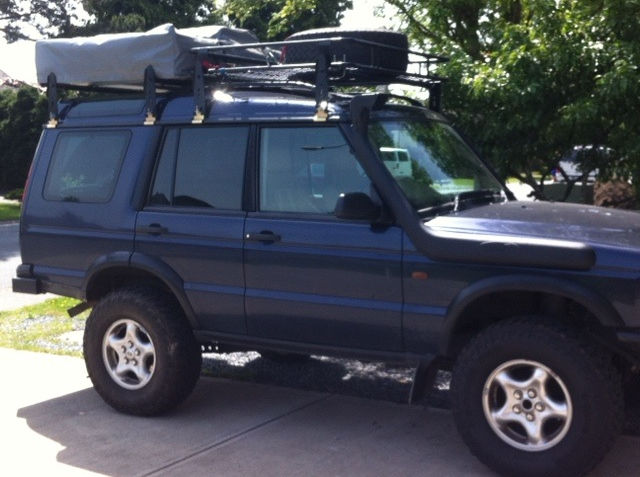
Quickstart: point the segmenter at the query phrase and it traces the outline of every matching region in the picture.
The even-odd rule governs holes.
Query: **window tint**
[[[130,140],[130,131],[87,131],[85,132],[61,132],[57,139],[46,181],[43,195],[46,200],[94,203],[105,203],[109,201],[113,194],[120,168]]]
[[[165,138],[162,150],[157,167],[149,201],[149,205],[164,205],[217,208],[222,209],[240,210],[242,206],[242,197],[245,161],[249,130],[245,127],[213,127],[201,128],[170,129]]]
[[[338,197],[343,193],[352,192],[369,192],[370,182],[357,162],[341,132],[336,127],[303,127],[299,128],[262,128],[260,140],[260,210],[265,211],[318,213],[323,214],[333,214]]]

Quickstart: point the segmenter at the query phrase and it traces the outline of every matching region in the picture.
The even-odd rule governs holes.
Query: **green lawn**
[[[66,339],[63,334],[84,329],[87,312],[73,318],[69,317],[66,310],[77,304],[77,300],[63,297],[51,299],[39,304],[28,306],[18,310],[0,312],[0,347],[81,357],[81,352],[78,346]]]
[[[17,203],[9,202],[0,202],[0,221],[17,220],[19,219],[20,215],[21,208],[21,204]]]

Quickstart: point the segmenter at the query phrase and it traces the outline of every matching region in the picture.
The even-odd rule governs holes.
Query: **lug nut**
[[[526,418],[529,422],[531,422],[535,419],[534,418],[533,414],[529,413],[527,413]]]
[[[535,409],[540,412],[541,412],[545,410],[545,407],[543,403],[539,402],[537,404],[536,402]]]
[[[531,389],[530,389],[527,394],[528,394],[528,397],[533,399],[534,398],[538,395],[537,394],[535,390]]]
[[[523,395],[524,394],[520,391],[518,390],[514,392],[514,397],[519,400],[522,399]]]

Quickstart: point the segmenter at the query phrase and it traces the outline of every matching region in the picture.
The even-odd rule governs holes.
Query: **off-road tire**
[[[574,330],[542,317],[525,317],[502,322],[490,327],[471,340],[458,357],[453,373],[450,398],[455,421],[461,435],[473,454],[486,465],[503,475],[534,476],[580,476],[591,470],[606,454],[620,430],[623,417],[623,401],[620,377],[608,354]],[[533,371],[546,384],[535,389],[524,376],[516,376],[520,371]],[[531,438],[535,425],[539,431],[535,440]],[[532,421],[529,433],[526,429],[528,418]],[[553,415],[545,414],[546,409]]]
[[[189,396],[200,376],[202,359],[200,350],[182,311],[173,300],[150,289],[121,289],[113,292],[103,298],[92,311],[86,323],[83,346],[87,370],[94,387],[103,400],[115,409],[123,413],[141,416],[158,415],[172,410]]]
[[[353,38],[381,44],[386,47],[373,46],[350,41],[338,42],[331,45],[331,60],[348,62],[401,72],[406,72],[408,61],[408,40],[405,34],[389,30],[349,30],[337,28],[324,28],[320,29],[309,30],[291,35],[287,40],[306,40],[332,38]],[[287,64],[308,63],[315,63],[320,53],[318,46],[314,43],[288,45],[284,48],[282,61]]]

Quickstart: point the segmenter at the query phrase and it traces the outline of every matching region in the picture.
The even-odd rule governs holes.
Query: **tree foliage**
[[[23,187],[34,152],[36,148],[42,126],[46,121],[48,113],[46,99],[36,88],[25,86],[17,90],[8,89],[0,90],[0,188],[9,189]]]
[[[605,146],[612,149],[612,156],[596,156],[586,160],[585,169],[598,168],[602,176],[640,177],[640,84],[640,0],[386,0],[397,7],[409,33],[416,43],[435,52],[449,55],[452,60],[439,71],[449,78],[445,86],[444,105],[447,113],[480,147],[483,152],[504,176],[518,175],[542,196],[541,182],[534,179],[534,171],[548,172],[556,165],[561,155],[577,145]]]
[[[226,0],[221,10],[234,26],[240,27],[254,31],[261,40],[280,40],[295,32],[314,28],[338,26],[343,17],[344,11],[352,7],[352,0]]]
[[[213,2],[205,0],[83,0],[83,5],[86,11],[93,16],[92,21],[82,29],[84,34],[109,33],[139,31],[145,31],[165,23],[171,23],[178,28],[195,26],[199,24],[219,23],[222,19],[218,14]]]
[[[312,28],[338,26],[345,10],[352,7],[352,0],[226,0],[221,2],[207,0],[83,0],[82,5],[92,17],[91,21],[80,27],[71,25],[63,31],[63,36],[93,35],[101,33],[110,33],[148,30],[164,23],[173,23],[177,28],[213,24],[225,24],[254,31],[261,40],[279,40],[294,32]]]
[[[33,39],[37,37],[53,35],[66,30],[73,20],[77,18],[77,3],[70,0],[32,0],[28,1],[16,0],[0,0],[0,32],[7,42],[11,43],[20,39]]]

